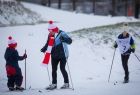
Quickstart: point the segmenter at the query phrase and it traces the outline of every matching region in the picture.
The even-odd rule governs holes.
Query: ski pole
[[[51,84],[50,75],[49,74],[48,63],[47,66],[47,71],[50,84]],[[45,53],[44,54],[45,56]]]
[[[68,69],[68,71],[71,83],[72,87],[72,90],[74,90],[73,82],[72,79],[70,70],[68,62],[68,57],[66,57],[66,62]],[[61,42],[63,46],[64,53],[66,54],[66,51],[64,47],[64,43],[62,42]],[[66,56],[66,55],[65,54],[65,56]]]
[[[134,53],[134,54],[140,63],[140,60],[138,56]]]
[[[115,48],[113,56],[112,62],[109,75],[108,79],[108,83],[109,82],[111,74],[113,64],[115,55],[116,49],[117,48]]]
[[[50,77],[49,73],[48,64],[47,65],[47,71],[49,79],[50,85],[51,83]]]
[[[73,82],[72,79],[70,69],[68,63],[68,59],[67,57],[66,62],[67,65],[70,78],[72,87],[72,90],[74,90]]]
[[[26,89],[26,57],[25,59],[25,91]],[[26,53],[26,48],[25,50],[25,55]]]
[[[73,82],[72,79],[70,69],[68,63],[68,58],[66,58],[66,63],[67,65],[70,78],[72,87],[72,90],[74,90]],[[63,47],[64,53],[66,53],[66,51],[64,47],[64,43],[62,43]],[[66,55],[65,54],[65,56],[66,56]]]

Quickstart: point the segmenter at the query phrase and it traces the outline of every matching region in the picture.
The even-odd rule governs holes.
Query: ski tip
[[[38,92],[42,93],[42,91],[40,89]]]

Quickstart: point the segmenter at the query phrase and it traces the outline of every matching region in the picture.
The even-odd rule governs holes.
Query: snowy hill
[[[108,81],[108,77],[113,55],[114,49],[112,46],[115,39],[118,34],[123,31],[122,24],[121,22],[127,21],[130,22],[129,25],[130,34],[132,34],[136,42],[136,53],[140,58],[140,25],[139,21],[134,19],[130,20],[125,17],[112,17],[98,16],[79,14],[56,10],[44,7],[33,5],[34,4],[23,3],[25,7],[29,8],[30,10],[35,11],[40,14],[44,18],[49,19],[53,19],[57,22],[56,25],[65,31],[72,37],[73,41],[72,45],[69,46],[70,56],[68,62],[70,68],[75,90],[74,91],[69,89],[67,90],[59,90],[59,88],[63,83],[63,78],[58,67],[58,90],[48,91],[44,90],[45,87],[49,85],[49,80],[47,75],[47,71],[46,67],[41,66],[44,55],[39,51],[46,42],[48,32],[47,30],[48,24],[33,25],[29,25],[10,27],[1,27],[0,30],[0,59],[0,95],[140,95],[139,87],[140,89],[140,63],[133,54],[131,56],[129,60],[130,79],[130,83],[126,84],[122,84],[124,73],[121,64],[120,54],[117,48],[111,77],[109,84]],[[5,69],[5,61],[3,57],[5,50],[7,46],[7,38],[10,34],[18,43],[17,49],[21,56],[26,48],[28,56],[27,63],[27,91],[21,92],[6,92],[9,90],[6,86],[7,79]],[[24,61],[19,62],[24,77]],[[49,64],[49,70],[51,73],[51,64]],[[22,85],[24,88],[24,80]],[[38,9],[43,10],[39,11]]]
[[[82,14],[80,13],[70,12],[54,9],[41,6],[33,5],[35,4],[26,3],[22,3],[25,7],[40,14],[46,22],[46,20],[52,20],[56,21],[57,25],[62,29],[63,29],[68,32],[78,30],[80,29],[93,27],[107,25],[115,24],[123,22],[135,22],[140,21],[136,19],[129,17],[131,18],[123,17],[124,16],[118,17],[104,16],[92,15]],[[41,10],[43,11],[40,11]]]
[[[24,7],[22,3],[21,5],[21,3],[14,0],[5,0],[7,1],[0,0],[0,26],[13,26],[18,25],[29,24],[33,24],[37,23],[42,22],[42,19],[40,15],[35,12],[32,11]]]

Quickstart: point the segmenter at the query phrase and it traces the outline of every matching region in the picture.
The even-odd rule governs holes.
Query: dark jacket
[[[19,60],[23,60],[24,58],[24,56],[19,56],[18,51],[15,49],[13,48],[9,48],[9,46],[6,50],[4,57],[5,57],[6,62],[6,66],[9,66],[7,65],[14,67],[15,68],[17,73],[20,72],[21,72],[20,69],[18,62]]]
[[[59,32],[57,36],[55,38],[55,42],[52,48],[51,55],[53,58],[59,58],[68,57],[68,53],[67,44],[71,44],[72,43],[72,39],[64,32],[65,31],[59,30]],[[47,50],[48,44],[49,39],[50,35],[48,35],[48,39],[46,44],[45,45],[41,50],[41,52],[45,52]]]

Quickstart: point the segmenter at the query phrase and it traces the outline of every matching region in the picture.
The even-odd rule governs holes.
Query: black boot
[[[53,84],[49,85],[46,89],[47,90],[53,90],[57,88],[57,84]]]
[[[68,89],[69,87],[69,83],[64,83],[64,85],[60,88],[63,89]]]
[[[16,89],[13,87],[8,87],[9,89],[9,91],[14,91]]]
[[[124,80],[123,84],[124,83],[128,83],[129,81],[129,77],[125,77]]]
[[[21,91],[26,90],[22,87],[17,86],[16,89],[17,90]]]

